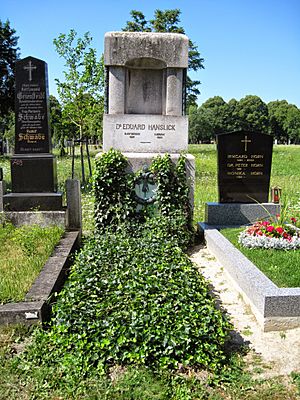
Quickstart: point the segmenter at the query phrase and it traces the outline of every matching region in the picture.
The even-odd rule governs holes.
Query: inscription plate
[[[113,114],[104,115],[103,126],[104,135],[103,140],[103,150],[107,151],[112,148],[128,152],[164,152],[175,153],[186,150],[188,145],[188,124],[187,117],[183,116],[157,116],[155,115]]]
[[[50,149],[49,118],[48,88],[47,73],[47,64],[43,61],[32,57],[28,57],[16,62],[16,96],[15,100],[16,122],[15,149],[15,154],[20,154],[49,153]]]
[[[264,203],[268,202],[272,155],[273,140],[272,136],[260,133],[244,132],[238,132],[234,133],[217,135],[218,174],[219,203]]]

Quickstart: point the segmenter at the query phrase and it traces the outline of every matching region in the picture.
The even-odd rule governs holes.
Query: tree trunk
[[[80,153],[81,165],[82,183],[85,184],[85,175],[84,162],[83,145],[83,141],[82,126],[80,126]]]

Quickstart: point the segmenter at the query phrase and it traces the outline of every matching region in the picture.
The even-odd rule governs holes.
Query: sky
[[[32,56],[46,61],[48,65],[50,94],[57,96],[55,77],[63,81],[64,62],[55,51],[53,39],[62,33],[67,33],[74,28],[80,37],[89,30],[93,38],[92,47],[96,48],[99,58],[103,50],[104,32],[121,30],[130,18],[130,10],[141,10],[147,19],[151,19],[156,9],[164,10],[177,8],[181,10],[181,23],[187,35],[197,46],[204,60],[205,69],[191,74],[191,78],[201,81],[200,89],[201,94],[198,98],[199,105],[213,96],[221,96],[226,102],[233,98],[239,100],[247,95],[257,95],[266,103],[276,100],[285,100],[300,107],[300,0],[154,0],[148,1],[121,0],[0,0],[0,18],[3,22],[9,19],[11,27],[15,29],[22,58]]]

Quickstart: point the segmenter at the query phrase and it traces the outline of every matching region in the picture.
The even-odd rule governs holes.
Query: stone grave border
[[[67,277],[72,260],[72,254],[81,247],[82,224],[81,196],[80,185],[80,181],[75,179],[68,179],[66,182],[66,198],[67,206],[61,211],[3,211],[3,194],[5,191],[5,182],[0,181],[0,218],[2,213],[4,218],[10,221],[16,226],[36,224],[41,226],[58,225],[65,228],[65,233],[46,262],[43,268],[25,297],[25,301],[0,305],[0,324],[6,324],[21,323],[29,325],[47,321],[49,319],[51,308],[51,297],[54,292],[58,292],[62,287]]]
[[[21,323],[27,325],[36,324],[40,322],[45,322],[49,319],[51,308],[51,296],[56,292],[60,291],[67,277],[72,260],[72,255],[80,246],[81,233],[78,229],[77,231],[66,231],[63,237],[55,248],[53,253],[47,261],[25,297],[25,301],[14,303],[7,303],[0,306],[0,325],[13,324]]]
[[[224,268],[229,275],[235,286],[242,296],[244,301],[250,306],[252,311],[264,332],[290,329],[300,327],[300,288],[279,288],[268,278],[247,258],[218,231],[224,226],[219,226],[209,225],[205,223],[198,223],[198,228],[206,243],[208,250],[214,255]]]

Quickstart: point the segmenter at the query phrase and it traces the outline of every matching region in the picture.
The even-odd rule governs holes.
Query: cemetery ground
[[[271,361],[273,353],[279,348],[282,354],[276,355],[292,366],[297,364],[299,356],[299,347],[297,350],[297,337],[299,330],[269,333],[265,335],[263,341],[256,323],[241,299],[226,280],[221,268],[202,246],[195,248],[191,257],[211,282],[218,293],[224,306],[233,317],[236,328],[241,332],[236,338],[237,342],[244,340],[245,347],[241,353],[234,357],[221,385],[206,385],[207,375],[184,369],[173,376],[166,373],[156,374],[145,368],[117,368],[109,370],[109,377],[97,380],[85,379],[80,384],[75,397],[72,391],[72,372],[69,377],[69,383],[64,382],[60,387],[53,388],[51,384],[42,380],[38,371],[28,371],[34,378],[28,386],[19,381],[19,372],[13,361],[12,355],[22,352],[25,344],[31,340],[32,328],[28,329],[21,326],[11,327],[2,327],[0,331],[0,399],[72,399],[163,399],[296,399],[300,394],[300,370],[295,370],[293,374],[290,368],[278,368],[278,363]],[[299,196],[300,180],[300,161],[299,146],[275,146],[273,154],[273,165],[271,179],[271,186],[277,185],[282,188],[285,200],[290,202],[290,206],[299,216],[300,208]],[[216,169],[216,151],[214,145],[191,145],[188,151],[196,157],[196,184],[194,221],[204,221],[204,203],[217,200]],[[83,229],[86,236],[93,231],[93,197],[88,183],[82,192],[83,208]],[[61,190],[65,180],[71,176],[71,157],[58,158],[58,178]],[[6,180],[10,172],[8,160],[0,160]],[[80,161],[78,156],[75,161],[76,169],[76,176],[80,177]],[[252,342],[256,352],[247,350],[247,341]],[[271,355],[267,357],[268,349]]]

